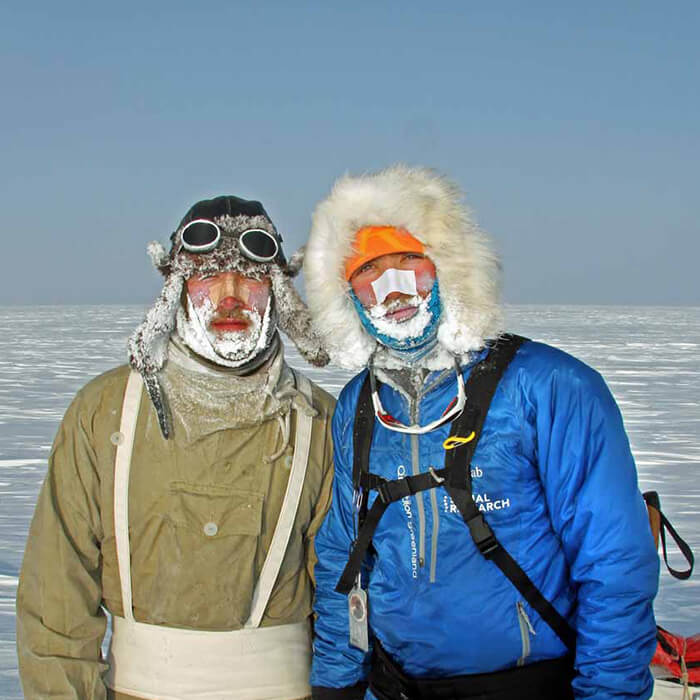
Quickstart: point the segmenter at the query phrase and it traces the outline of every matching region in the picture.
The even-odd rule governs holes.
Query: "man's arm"
[[[315,547],[318,560],[315,569],[316,590],[314,608],[316,614],[314,648],[311,682],[313,689],[313,697],[317,700],[350,700],[363,697],[366,677],[368,671],[369,655],[349,645],[349,633],[347,596],[335,592],[335,587],[347,561],[354,535],[352,496],[352,454],[348,426],[339,401],[333,419],[333,435],[335,472],[333,482],[332,505],[315,540]]]
[[[306,535],[306,566],[309,577],[314,581],[314,571],[317,561],[315,550],[315,539],[331,505],[333,480],[333,445],[331,427],[331,420],[329,415],[323,433],[324,438],[323,461],[323,474],[318,499],[314,507],[311,520]]]
[[[646,509],[638,489],[636,469],[619,410],[601,375],[577,361],[557,366],[547,380],[542,380],[534,390],[536,398],[536,436],[540,472],[552,521],[569,563],[572,582],[578,590],[575,626],[577,633],[576,666],[577,674],[573,684],[576,697],[615,698],[649,698],[653,687],[649,665],[655,646],[655,624],[652,605],[658,584],[658,559],[649,530]]]
[[[102,598],[100,577],[101,567],[100,543],[102,538],[99,502],[99,482],[95,470],[95,457],[88,434],[89,417],[81,414],[80,395],[68,410],[57,435],[49,460],[49,469],[41,491],[28,537],[17,595],[17,643],[20,675],[25,698],[74,697],[100,699],[107,695],[101,676],[107,667],[101,660],[101,644],[106,630],[106,618],[100,606]]]

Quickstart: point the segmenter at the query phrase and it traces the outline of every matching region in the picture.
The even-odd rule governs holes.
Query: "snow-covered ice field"
[[[700,308],[517,306],[508,308],[509,330],[559,346],[600,370],[620,404],[638,466],[641,490],[659,490],[664,510],[696,554],[700,556]],[[50,446],[60,420],[73,395],[88,379],[125,360],[125,339],[144,314],[143,306],[77,306],[73,307],[0,307],[0,699],[21,698],[16,662],[14,600],[24,544],[38,491],[45,473]],[[683,583],[671,578],[663,567],[656,609],[658,624],[687,635],[700,632],[700,574]],[[320,370],[306,367],[293,347],[288,347],[288,358],[293,366],[306,369],[309,376],[336,396],[350,374],[333,368]],[[671,563],[681,567],[680,558],[672,557]]]

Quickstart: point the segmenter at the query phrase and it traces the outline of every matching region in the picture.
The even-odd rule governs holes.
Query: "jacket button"
[[[206,535],[210,537],[215,536],[218,532],[218,525],[214,522],[208,522],[204,525],[203,530]]]
[[[111,434],[110,439],[111,443],[116,446],[121,445],[124,441],[124,434],[118,431]]]

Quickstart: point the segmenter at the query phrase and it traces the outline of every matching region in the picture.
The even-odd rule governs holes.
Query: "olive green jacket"
[[[253,592],[271,541],[288,480],[295,433],[296,411],[291,412],[290,446],[271,463],[265,459],[280,443],[280,423],[274,416],[255,425],[217,431],[189,443],[176,432],[170,440],[163,439],[153,407],[143,391],[131,465],[129,512],[134,617],[139,622],[203,630],[232,630],[241,628],[249,616]],[[106,698],[101,650],[107,622],[105,610],[114,615],[123,615],[115,545],[113,502],[115,444],[129,367],[120,367],[94,379],[77,394],[58,430],[27,542],[17,595],[17,639],[20,674],[26,698]],[[261,625],[268,626],[300,622],[310,617],[312,600],[313,538],[329,506],[332,477],[332,450],[330,424],[335,399],[313,384],[313,402],[315,410],[310,457],[296,521],[284,560]]]

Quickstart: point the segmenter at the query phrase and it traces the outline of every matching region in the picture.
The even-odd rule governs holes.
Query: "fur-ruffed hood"
[[[329,196],[320,202],[314,211],[310,236],[306,249],[304,272],[309,306],[315,326],[333,362],[345,368],[358,369],[364,367],[379,345],[364,329],[349,293],[349,285],[344,276],[344,260],[349,255],[356,232],[362,227],[388,225],[407,230],[423,243],[436,268],[443,310],[438,331],[439,350],[464,360],[473,352],[482,348],[488,339],[497,337],[502,329],[502,311],[500,303],[501,272],[499,260],[488,237],[474,222],[458,187],[432,170],[397,165],[376,173],[342,177],[335,183]],[[381,349],[375,356],[375,363],[391,366],[390,358]]]

